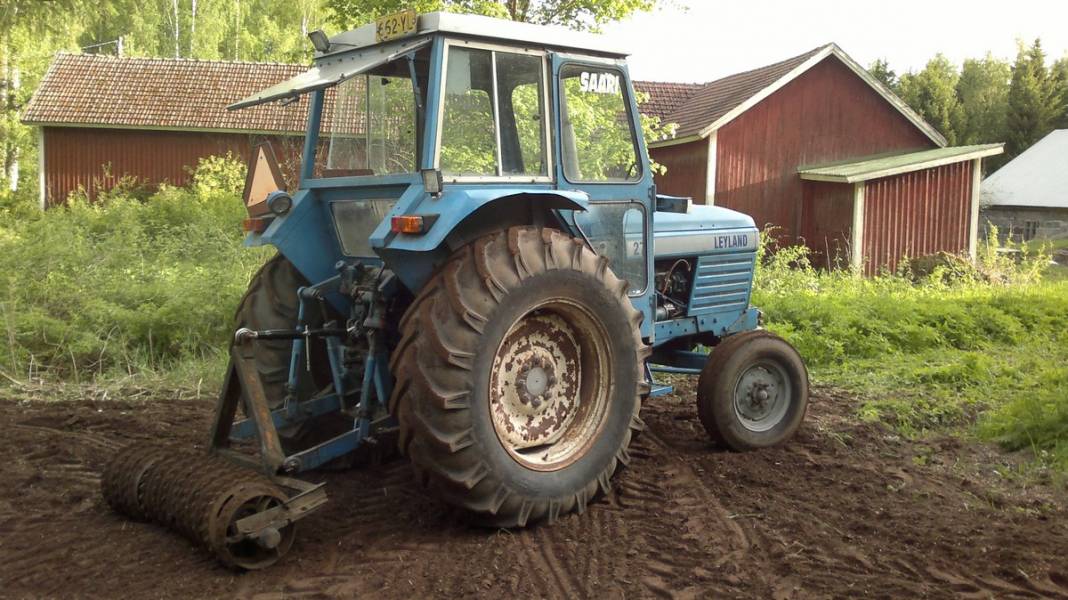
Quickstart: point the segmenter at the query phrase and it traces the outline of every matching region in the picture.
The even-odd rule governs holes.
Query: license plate
[[[398,38],[415,32],[417,25],[417,14],[413,9],[384,16],[376,19],[376,41],[381,42]]]

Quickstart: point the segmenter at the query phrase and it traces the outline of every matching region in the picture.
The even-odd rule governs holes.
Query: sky
[[[959,66],[965,58],[981,58],[988,52],[1008,60],[1015,59],[1017,40],[1040,38],[1050,61],[1068,54],[1068,0],[996,0],[904,0],[882,1],[860,0],[750,0],[741,2],[721,0],[667,0],[675,5],[604,27],[603,33],[633,52],[628,62],[634,79],[682,82],[703,82],[789,58],[834,41],[863,66],[883,57],[898,74],[919,70],[939,51]]]

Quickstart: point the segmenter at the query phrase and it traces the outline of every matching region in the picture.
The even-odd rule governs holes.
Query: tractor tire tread
[[[782,339],[781,337],[765,329],[759,329],[735,334],[730,336],[714,347],[706,364],[702,369],[697,385],[698,407],[698,417],[713,442],[722,447],[737,451],[742,451],[750,449],[731,442],[723,433],[722,426],[712,408],[714,394],[719,382],[719,378],[724,371],[727,363],[738,348],[757,339],[766,338]],[[805,376],[807,386],[807,372]]]
[[[491,470],[471,436],[470,373],[483,327],[507,293],[526,279],[552,269],[571,269],[595,276],[617,295],[633,327],[635,364],[640,366],[650,352],[640,336],[641,313],[634,309],[627,294],[628,285],[613,274],[606,260],[579,240],[552,229],[525,226],[484,235],[455,252],[422,289],[401,321],[401,340],[391,363],[397,380],[390,406],[400,425],[399,448],[411,458],[417,479],[451,504],[471,512],[481,524],[503,527],[519,527],[583,509],[589,501],[610,491],[610,478],[629,460],[627,446],[643,424],[638,416],[644,384],[635,389],[634,409],[621,448],[596,477],[566,497],[530,498],[498,478]]]

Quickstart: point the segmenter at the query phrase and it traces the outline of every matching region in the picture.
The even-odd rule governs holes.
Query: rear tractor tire
[[[746,451],[776,446],[790,439],[799,428],[807,411],[809,382],[807,370],[798,352],[785,340],[767,331],[760,330],[731,335],[715,347],[699,378],[697,391],[698,411],[701,422],[713,440],[735,451]]]
[[[235,330],[245,327],[253,330],[292,329],[297,325],[299,304],[297,292],[300,287],[309,285],[305,278],[288,259],[278,253],[265,263],[253,276],[235,314]],[[289,340],[256,340],[253,344],[255,363],[269,405],[272,410],[282,407],[288,392],[287,387],[293,342]],[[330,415],[279,430],[285,451],[290,452],[305,448],[344,430],[352,422]],[[311,371],[305,370],[309,360],[300,360],[300,388],[297,395],[306,398],[330,385],[332,380],[324,341],[314,338],[309,344]],[[321,327],[323,322],[321,311],[313,304],[306,307],[306,323],[311,328]]]
[[[241,328],[256,330],[279,329],[294,329],[297,324],[299,303],[297,293],[300,287],[309,285],[304,277],[289,260],[277,253],[263,265],[252,277],[235,313],[235,331]],[[293,341],[284,340],[258,340],[254,342],[255,363],[271,409],[281,408],[287,393],[286,386],[288,379]],[[305,372],[300,375],[313,393],[330,383],[330,374],[325,358],[325,346],[319,339],[312,342],[312,370],[311,377]],[[308,305],[306,317],[309,327],[316,328],[322,326],[322,319],[315,305]]]
[[[638,416],[642,394],[647,392],[642,366],[650,351],[640,337],[641,314],[631,306],[626,283],[615,276],[605,260],[578,240],[552,229],[516,227],[482,237],[457,251],[424,287],[401,320],[401,339],[390,364],[397,381],[390,406],[400,423],[399,447],[410,457],[419,479],[449,503],[468,511],[482,524],[501,527],[523,526],[583,509],[589,501],[610,490],[610,479],[628,460],[627,449],[633,433],[643,427]]]

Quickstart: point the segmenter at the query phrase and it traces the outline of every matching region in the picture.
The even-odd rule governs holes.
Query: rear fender
[[[424,193],[416,195],[404,194],[389,215],[414,215],[433,216],[434,220],[428,231],[422,235],[398,234],[391,232],[389,218],[380,224],[370,239],[372,247],[408,288],[415,293],[428,281],[435,268],[443,263],[455,249],[483,234],[511,226],[544,222],[546,213],[553,210],[586,211],[589,202],[588,195],[580,191],[534,190],[527,188],[462,188],[458,186],[447,186],[441,196],[434,198]]]
[[[274,245],[311,283],[319,282],[336,275],[335,263],[343,256],[333,228],[333,224],[321,205],[314,196],[314,191],[302,189],[294,193],[292,207],[286,215],[275,218],[263,233],[249,233],[245,241],[246,246]]]

